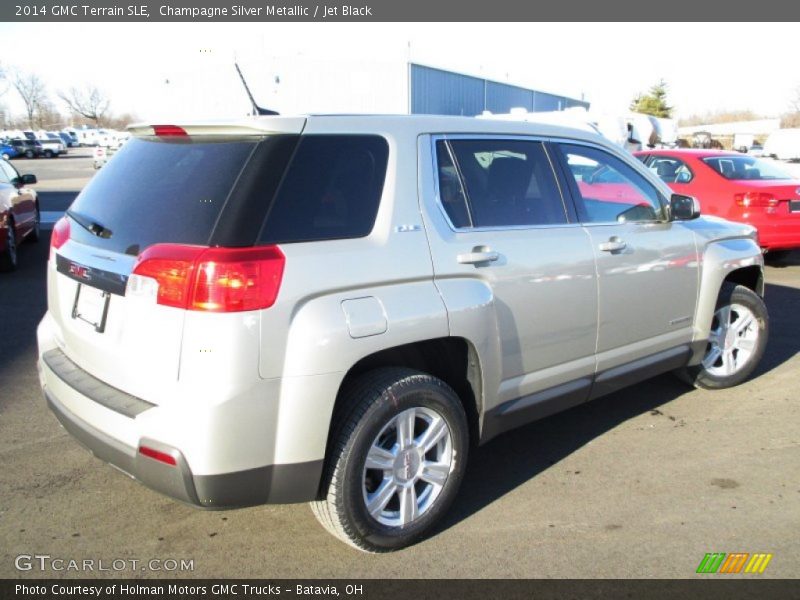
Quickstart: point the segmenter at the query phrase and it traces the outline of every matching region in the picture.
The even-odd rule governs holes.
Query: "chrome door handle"
[[[479,246],[474,248],[473,248],[471,252],[457,255],[457,261],[461,264],[475,264],[498,261],[499,253],[492,251],[487,246]]]
[[[606,252],[616,252],[624,250],[627,246],[626,242],[620,238],[616,236],[614,236],[607,241],[599,244],[599,250]]]

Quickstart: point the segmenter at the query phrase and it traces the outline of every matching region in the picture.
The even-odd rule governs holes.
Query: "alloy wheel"
[[[368,451],[363,472],[363,497],[368,513],[381,524],[394,527],[407,526],[425,514],[434,503],[444,487],[452,468],[453,458],[453,443],[450,430],[444,418],[434,410],[422,407],[415,407],[403,411],[390,420],[375,438]]]
[[[741,370],[747,363],[752,356],[757,346],[759,331],[758,320],[750,309],[740,304],[730,304],[719,308],[714,314],[707,352],[702,362],[703,366],[709,374],[716,376],[730,376]]]

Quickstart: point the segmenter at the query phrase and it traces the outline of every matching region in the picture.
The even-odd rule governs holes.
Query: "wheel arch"
[[[723,285],[729,283],[744,285],[763,298],[764,291],[763,268],[763,257],[757,245],[752,239],[742,238],[732,238],[708,244],[703,254],[700,287],[695,320],[694,345],[693,354],[689,361],[689,365],[696,365],[701,361],[705,347],[703,343],[708,337],[717,300]]]
[[[764,282],[763,271],[759,266],[753,265],[754,266],[742,267],[730,272],[723,281],[723,283],[731,283],[745,286],[763,298],[764,294]]]
[[[465,411],[469,428],[470,443],[476,444],[480,438],[481,417],[483,409],[482,380],[482,371],[478,352],[469,340],[459,337],[443,337],[409,343],[381,350],[365,356],[352,365],[341,381],[332,412],[326,447],[326,461],[329,456],[336,423],[344,416],[347,405],[343,392],[353,380],[366,373],[379,368],[388,367],[405,367],[429,374],[447,383],[455,392],[461,401]]]

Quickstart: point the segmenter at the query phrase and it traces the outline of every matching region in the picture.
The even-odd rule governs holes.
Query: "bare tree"
[[[72,87],[67,93],[62,92],[58,95],[69,107],[73,112],[88,119],[94,121],[96,126],[99,126],[101,120],[109,109],[110,101],[100,89],[92,85],[88,85],[81,89]]]
[[[61,128],[64,119],[63,116],[49,99],[45,99],[39,106],[34,120],[38,129],[55,130]]]
[[[29,127],[33,130],[35,118],[41,106],[47,102],[45,85],[41,79],[34,73],[26,73],[19,71],[12,76],[12,84],[19,94],[24,103]]]
[[[790,111],[796,113],[800,113],[800,84],[795,89],[793,93],[793,97],[791,98],[789,103]]]
[[[8,91],[7,71],[1,62],[0,65],[0,98]]]
[[[781,116],[781,128],[795,128],[800,127],[800,86],[795,88],[793,95],[790,99],[789,104],[789,111]]]

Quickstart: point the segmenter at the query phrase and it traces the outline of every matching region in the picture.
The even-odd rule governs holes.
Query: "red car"
[[[775,163],[739,153],[713,150],[676,149],[636,152],[635,156],[641,160],[676,192],[697,198],[704,213],[750,224],[757,228],[761,247],[774,259],[780,259],[792,249],[800,247],[800,180],[785,173]]]
[[[39,237],[40,217],[36,192],[26,186],[36,183],[36,177],[30,174],[20,175],[12,165],[4,160],[0,159],[0,271],[14,270],[17,266],[17,246],[25,238],[35,242]]]

